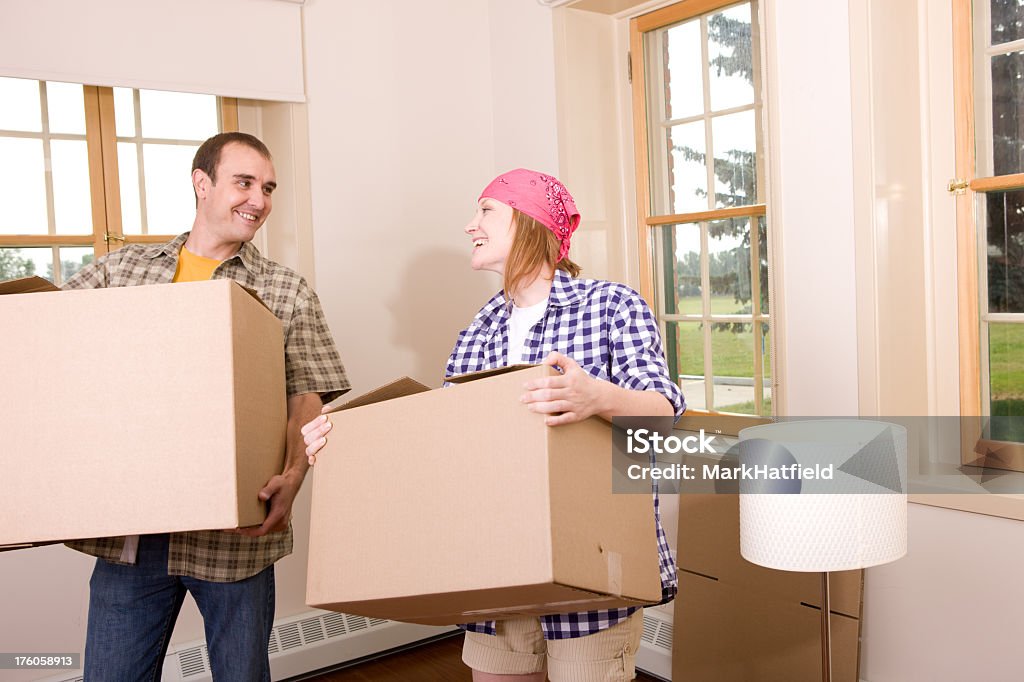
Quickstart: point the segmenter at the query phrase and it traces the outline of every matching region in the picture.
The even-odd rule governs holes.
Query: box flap
[[[406,396],[429,391],[429,387],[406,376],[388,383],[360,396],[344,401],[339,398],[325,405],[324,412],[334,412],[351,409]]]
[[[61,290],[48,280],[36,276],[31,277],[9,280],[0,283],[0,295],[42,292],[48,292],[59,291]]]
[[[231,281],[249,294],[261,304],[265,308],[272,313],[274,313],[261,298],[255,290],[240,284],[236,281],[230,280]]]
[[[516,364],[507,366],[483,370],[449,377],[445,377],[445,381],[457,384],[467,383],[476,380],[490,377],[540,366],[531,364]],[[553,369],[552,372],[558,371]]]

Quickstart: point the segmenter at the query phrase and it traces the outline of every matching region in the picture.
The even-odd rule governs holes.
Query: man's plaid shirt
[[[237,254],[219,265],[213,275],[213,279],[232,279],[257,292],[261,299],[282,322],[285,342],[287,394],[319,393],[325,403],[348,390],[350,386],[316,294],[297,273],[261,256],[254,246],[246,242]],[[170,534],[168,573],[219,582],[233,582],[252,576],[292,551],[293,538],[290,525],[288,530],[252,538],[217,530]],[[128,245],[84,267],[64,284],[66,290],[171,283],[174,276],[181,247],[188,237],[186,233],[163,245]],[[118,563],[125,543],[123,537],[84,540],[67,543],[71,548]]]
[[[572,279],[567,273],[557,269],[544,316],[527,334],[524,352],[524,363],[539,364],[550,352],[557,351],[571,357],[592,376],[631,390],[654,390],[665,396],[673,406],[677,420],[685,409],[682,393],[669,374],[662,349],[658,325],[646,303],[635,291],[621,284],[605,281]],[[460,333],[446,368],[446,377],[507,365],[509,305],[500,291],[478,313],[470,326]],[[617,624],[635,612],[636,607],[546,616],[540,618],[545,639],[564,639],[592,634]],[[676,570],[660,519],[657,485],[654,481],[654,511],[659,551],[663,603],[672,599],[676,591]],[[496,631],[494,621],[461,626],[468,630],[493,635]]]

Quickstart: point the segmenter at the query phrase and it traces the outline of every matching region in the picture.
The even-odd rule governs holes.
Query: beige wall
[[[952,203],[943,187],[953,169],[950,0],[918,0],[899,3],[789,0],[765,3],[768,84],[772,218],[776,233],[777,322],[785,338],[783,377],[787,414],[956,414],[958,409],[955,236]],[[910,508],[910,550],[906,559],[867,571],[860,678],[871,682],[908,681],[1019,680],[1016,640],[1024,624],[1024,590],[998,577],[1024,562],[1024,523],[916,504]],[[584,69],[587,58],[602,69],[618,67],[611,52],[624,51],[625,19],[567,9],[556,23],[556,42],[589,47],[569,58],[570,68]],[[605,145],[567,146],[575,125],[615,140],[615,119],[585,120],[580,112],[560,112],[563,165],[569,170],[623,163],[623,175],[631,178],[631,144],[623,154]],[[595,102],[618,83],[618,76],[605,70],[600,80],[570,84],[576,100]],[[608,270],[629,272],[629,248],[608,248]],[[628,244],[633,217],[627,212],[616,229]],[[629,122],[627,90],[617,121]],[[662,502],[668,519],[676,505],[670,498]]]
[[[517,164],[557,172],[550,12],[530,0],[451,0],[427,3],[392,0],[369,3],[337,3],[318,0],[306,3],[307,85],[317,287],[357,392],[406,373],[430,385],[438,385],[457,333],[498,287],[497,279],[468,269],[469,241],[462,229],[471,217],[479,191],[497,173]]]
[[[951,3],[947,0],[921,0],[895,3],[874,0],[868,3],[850,3],[855,103],[855,144],[859,173],[857,229],[861,405],[864,414],[918,414],[949,415],[958,413],[954,202],[944,188],[954,169],[952,104]],[[1024,625],[1024,590],[1016,581],[998,579],[1024,562],[1024,524],[1018,521],[913,504],[909,516],[909,554],[902,560],[866,571],[861,678],[873,682],[989,680],[1020,680],[1018,640]]]
[[[559,172],[578,197],[586,220],[577,243],[587,272],[635,283],[629,94],[623,78],[624,20],[567,9],[551,14],[532,0],[381,1],[356,3],[307,0],[304,11],[307,106],[265,109],[250,125],[283,144],[309,136],[309,159],[285,162],[280,169],[298,186],[308,174],[309,197],[279,203],[265,243],[269,254],[312,274],[357,393],[403,373],[436,386],[456,333],[497,286],[496,278],[468,270],[465,225],[481,185],[509,165],[525,165]],[[906,3],[789,0],[765,6],[769,80],[773,222],[779,229],[780,332],[786,337],[783,377],[789,414],[951,413],[956,410],[956,334],[951,209],[942,187],[951,171],[948,65],[949,0],[919,0]],[[1018,522],[913,504],[908,558],[867,572],[861,678],[875,682],[914,680],[1019,679],[1015,641],[1024,624],[1024,595],[1012,580],[993,580],[1024,562],[1024,525]],[[7,649],[81,650],[90,560],[60,546],[0,554],[0,639]],[[297,505],[296,555],[279,563],[279,616],[303,611],[308,486]],[[176,644],[201,638],[200,621],[190,605],[174,636]]]
[[[438,386],[456,334],[499,286],[497,278],[469,270],[469,239],[461,230],[473,212],[478,192],[497,173],[518,165],[559,173],[551,13],[533,0],[449,0],[428,3],[411,0],[378,0],[360,3],[308,0],[303,7],[307,105],[242,106],[242,128],[262,134],[273,150],[303,150],[307,136],[309,155],[276,153],[281,191],[260,245],[269,256],[292,266],[315,282],[356,393],[403,374]],[[0,638],[6,650],[82,651],[92,560],[64,547],[51,547],[0,554]],[[278,618],[304,612],[305,569],[308,541],[309,485],[295,504],[296,552],[277,564]],[[199,613],[189,598],[174,631],[172,646],[203,638]],[[10,673],[11,680],[39,679],[52,673]]]

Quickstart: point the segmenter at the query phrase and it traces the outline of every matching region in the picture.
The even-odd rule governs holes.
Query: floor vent
[[[313,610],[291,617],[278,619],[272,631],[268,649],[273,680],[281,680],[291,678],[429,639],[454,630],[453,626],[441,627],[407,624],[376,618],[371,619],[355,615]],[[170,646],[164,661],[162,677],[164,682],[213,682],[207,648],[204,639]],[[43,679],[38,682],[83,682],[81,671],[69,671],[63,674]]]
[[[637,667],[657,678],[671,680],[672,636],[673,630],[672,616],[663,612],[659,607],[652,607],[644,610],[640,649],[637,656]]]
[[[182,651],[178,654],[180,673],[181,677],[185,679],[208,673],[210,671],[207,657],[204,654],[205,646],[199,646]]]
[[[321,611],[310,611],[294,617],[279,619],[272,631],[268,649],[273,679],[283,679],[304,674],[436,636],[454,628],[404,624],[378,618],[372,619],[355,615]],[[163,681],[168,682],[212,682],[212,677],[208,654],[204,640],[170,647],[163,668]],[[78,678],[63,678],[60,682],[82,681]]]

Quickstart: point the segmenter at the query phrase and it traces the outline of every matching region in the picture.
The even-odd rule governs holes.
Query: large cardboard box
[[[266,514],[257,492],[283,465],[286,417],[282,323],[251,293],[230,280],[89,290],[56,291],[42,279],[34,278],[0,283],[0,375],[4,382],[0,400],[0,546],[117,535],[228,528],[260,524]]]
[[[714,680],[722,682],[775,682],[812,681],[821,679],[821,574],[772,570],[745,561],[739,551],[739,502],[736,494],[681,494],[678,541],[679,589],[674,606],[673,679],[679,682]],[[838,682],[854,682],[858,679],[859,639],[863,571],[856,570],[830,573],[830,613],[832,648],[832,679]]]
[[[651,495],[612,494],[611,426],[597,418],[554,428],[545,426],[543,416],[528,411],[519,401],[524,381],[553,373],[547,366],[482,374],[458,386],[406,395],[424,387],[390,386],[358,402],[363,406],[334,412],[332,436],[317,462],[313,483],[307,603],[316,607],[402,621],[435,625],[636,605],[660,601],[661,591]]]

